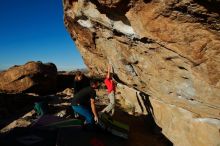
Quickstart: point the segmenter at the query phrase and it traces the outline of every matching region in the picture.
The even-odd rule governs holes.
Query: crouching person
[[[91,125],[95,123],[93,122],[98,122],[98,118],[95,105],[95,101],[96,93],[95,88],[96,90],[98,86],[98,82],[96,81],[91,81],[89,87],[84,88],[77,93],[74,97],[72,101],[71,105],[74,111],[85,118],[85,120],[84,124],[87,125]]]

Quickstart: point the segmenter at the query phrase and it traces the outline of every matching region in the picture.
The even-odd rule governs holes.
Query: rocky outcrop
[[[110,0],[93,0],[89,1],[83,0],[63,0],[64,6],[64,20],[65,24],[80,52],[83,57],[85,63],[93,74],[105,75],[108,63],[112,64],[118,81],[122,83],[117,89],[126,100],[136,113],[149,114],[149,108],[143,108],[150,104],[154,112],[154,117],[157,124],[161,126],[165,135],[176,145],[183,145],[202,146],[211,145],[216,146],[220,144],[219,127],[220,129],[220,64],[220,14],[219,9],[220,5],[220,1],[216,0],[207,1],[189,0]],[[142,95],[148,95],[149,100],[148,105],[144,104],[147,98],[139,99],[139,92]]]
[[[20,66],[16,66],[12,67],[5,71],[0,73],[0,92],[7,93],[22,93],[27,92],[41,94],[47,94],[55,91],[56,90],[57,76],[57,69],[55,65],[51,63],[45,64],[44,64],[40,62],[29,62],[24,65]]]
[[[74,80],[75,75],[71,73],[72,74],[66,73],[58,73],[57,78],[57,89],[58,93],[60,91],[62,91],[67,88],[73,88]]]

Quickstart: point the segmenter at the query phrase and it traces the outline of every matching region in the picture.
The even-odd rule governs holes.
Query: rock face
[[[147,97],[139,99],[140,95],[149,95],[149,102],[153,110],[155,120],[162,128],[165,135],[176,145],[184,146],[186,145],[197,146],[215,146],[220,145],[220,55],[220,0],[214,0],[208,1],[190,0],[106,0],[93,0],[89,1],[81,0],[63,0],[64,8],[64,20],[65,24],[80,52],[83,57],[85,63],[94,74],[105,75],[107,68],[107,64],[112,64],[118,80],[122,83],[117,89],[129,104],[133,107],[135,112],[149,115],[149,111],[145,103]]]
[[[62,91],[67,88],[73,88],[74,80],[75,75],[73,74],[62,73],[58,73],[57,78],[57,89],[58,93],[60,91]]]
[[[29,62],[24,65],[20,66],[15,66],[10,68],[6,71],[0,73],[0,91],[6,93],[16,93],[27,92],[41,94],[46,94],[52,92],[56,90],[57,76],[57,69],[55,65],[51,63],[45,64],[44,64],[40,62]]]

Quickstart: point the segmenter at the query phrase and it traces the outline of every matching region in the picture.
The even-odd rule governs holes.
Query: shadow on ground
[[[67,146],[75,144],[81,140],[83,145],[100,146],[106,146],[110,145],[119,146],[173,146],[172,142],[164,135],[161,133],[162,129],[158,126],[154,120],[154,111],[149,99],[149,95],[142,92],[138,92],[137,95],[138,101],[141,103],[145,103],[140,105],[143,111],[145,108],[149,115],[140,115],[138,116],[130,115],[126,112],[119,106],[116,106],[116,110],[115,114],[113,118],[130,126],[129,136],[128,140],[125,140],[112,135],[110,133],[97,131],[86,131],[72,127],[58,130],[60,131],[47,131],[36,129],[32,129],[31,127],[21,128],[17,128],[13,129],[9,132],[3,135],[0,135],[0,143],[4,138],[6,141],[5,143],[0,144],[2,146],[14,143],[6,143],[7,141],[12,142],[19,140],[18,137],[25,137],[25,135],[31,135],[35,137],[29,137],[30,139],[34,138],[36,141],[42,139],[47,139],[48,142],[41,141],[38,145],[44,146],[45,145],[49,146],[54,144],[58,145]],[[58,111],[66,109],[69,116],[72,111],[71,107],[66,105],[61,106],[57,107],[50,106],[50,110],[54,111]],[[66,99],[58,98],[59,102],[70,102],[70,99]],[[104,106],[99,106],[98,111],[104,108]],[[56,98],[54,95],[53,99]],[[11,118],[8,122],[12,120]],[[8,139],[15,139],[11,140]]]
[[[114,118],[127,124],[131,127],[130,128],[129,138],[126,144],[126,146],[153,146],[173,146],[173,144],[162,132],[162,128],[156,124],[156,123],[154,119],[154,112],[153,107],[149,99],[149,95],[146,94],[142,92],[137,92],[137,99],[142,110],[145,108],[148,114],[146,115],[142,115],[136,116],[130,115],[118,106],[116,106],[116,111],[114,117]],[[144,104],[141,104],[141,100],[142,102]]]
[[[150,115],[146,115],[136,116],[128,115],[127,113],[120,110],[117,110],[117,111],[114,116],[114,118],[127,124],[130,126],[129,138],[126,144],[126,146],[150,146],[173,146],[172,142],[164,135],[161,132],[162,129],[156,124],[152,116]]]

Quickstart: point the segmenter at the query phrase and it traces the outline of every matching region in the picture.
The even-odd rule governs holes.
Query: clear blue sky
[[[11,66],[16,65],[22,65],[31,60],[36,61],[42,61],[43,63],[52,62],[56,64],[58,70],[71,70],[81,68],[85,68],[82,58],[79,52],[76,48],[73,41],[68,33],[65,28],[63,20],[63,15],[62,0],[0,0],[0,70],[6,69]]]

